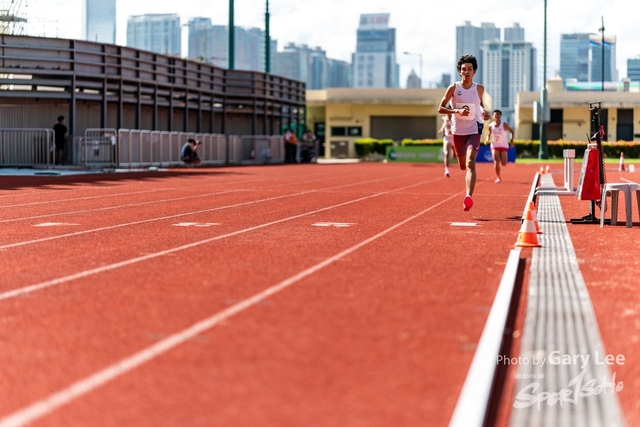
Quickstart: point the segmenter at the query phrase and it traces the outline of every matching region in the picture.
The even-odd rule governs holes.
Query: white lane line
[[[186,227],[207,227],[216,225],[220,225],[220,223],[210,223],[190,222],[184,222],[180,223],[172,224],[173,226]]]
[[[354,223],[349,223],[329,222],[320,222],[312,224],[312,226],[323,227],[351,227],[349,226],[356,224]]]
[[[32,202],[20,204],[12,205],[6,205],[0,206],[0,210],[1,209],[30,206],[55,203],[66,202],[71,202],[83,200],[100,199],[110,197],[114,197],[134,195],[163,191],[168,191],[165,189],[155,189],[151,190],[141,191],[135,192],[110,194],[94,196],[89,196],[77,198],[62,199],[56,200],[46,201]]]
[[[132,207],[152,204],[157,203],[164,203],[195,198],[208,197],[215,195],[237,192],[243,192],[258,191],[266,189],[288,185],[292,185],[288,181],[287,183],[267,185],[263,187],[252,189],[233,189],[204,194],[167,199],[155,200],[150,201],[111,206],[106,207],[72,211],[23,217],[10,219],[0,220],[0,223],[4,223],[13,222],[68,215],[118,209],[125,207]],[[324,179],[320,180],[299,181],[297,184],[311,183],[319,181],[325,182],[329,179]],[[121,193],[121,195],[135,194],[137,193]],[[178,190],[169,188],[168,190]],[[346,179],[354,178],[352,176]],[[251,182],[258,181],[260,180],[254,180]],[[76,201],[80,199],[72,199]]]
[[[80,224],[69,223],[57,222],[44,222],[46,223],[35,224],[32,226],[37,227],[46,227],[65,226],[76,226]]]
[[[478,224],[471,222],[453,222],[452,221],[451,226],[462,227],[474,227]]]
[[[270,226],[321,212],[355,203],[386,194],[421,185],[427,184],[432,181],[427,181],[378,193],[308,212],[273,221],[221,235],[173,248],[115,263],[77,273],[63,277],[24,287],[0,293],[0,301],[11,298],[21,296],[25,294],[89,276],[127,266],[169,254],[192,248],[226,238],[242,234]]]
[[[0,223],[14,222],[28,220],[45,218],[46,217],[54,217],[66,215],[85,213],[110,210],[119,209],[129,207],[143,206],[148,204],[172,202],[196,198],[203,197],[208,197],[235,192],[241,192],[244,190],[229,190],[218,192],[198,195],[181,197],[169,199],[165,199],[142,202],[118,205],[110,206],[106,207],[74,211],[59,213],[40,215],[3,220],[0,220]]]
[[[327,259],[236,304],[158,342],[108,367],[74,383],[68,387],[52,394],[0,420],[0,427],[20,427],[38,419],[66,404],[84,395],[158,357],[202,333],[207,331],[223,321],[259,303],[340,259],[439,206],[460,195],[455,194],[361,242]],[[289,219],[284,219],[272,223],[282,222]],[[268,224],[252,228],[260,228]]]
[[[154,218],[126,223],[116,225],[81,231],[43,238],[9,244],[1,245],[0,249],[7,249],[32,244],[64,238],[71,237],[108,230],[129,226],[170,219],[181,217],[189,215],[193,215],[238,207],[252,204],[265,202],[317,192],[321,192],[325,189],[320,189],[316,190],[309,190],[297,193],[278,196],[230,205],[202,210],[189,212],[167,216]],[[332,187],[328,187],[328,189],[334,189],[341,188],[368,183],[375,182],[407,176],[408,174],[395,177],[378,179]]]

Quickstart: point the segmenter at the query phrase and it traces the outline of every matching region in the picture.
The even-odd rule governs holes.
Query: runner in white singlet
[[[443,123],[438,133],[443,135],[443,143],[444,165],[445,171],[444,173],[446,177],[450,177],[449,164],[449,159],[452,155],[455,160],[456,156],[455,151],[453,147],[452,128],[452,123],[450,115],[446,115],[442,117]]]
[[[505,122],[501,121],[502,112],[499,110],[494,110],[492,114],[493,121],[490,124],[488,133],[485,139],[485,145],[491,141],[491,146],[494,162],[494,168],[497,177],[494,183],[501,183],[501,178],[500,173],[501,169],[501,165],[506,167],[508,159],[508,149],[513,146],[514,130]],[[507,141],[507,132],[510,132],[510,139]]]
[[[468,211],[473,205],[472,197],[476,180],[476,171],[475,162],[479,148],[484,122],[489,119],[489,113],[485,111],[482,99],[484,94],[484,87],[472,81],[478,67],[477,60],[473,55],[462,55],[457,61],[457,69],[461,77],[461,81],[450,85],[442,99],[438,110],[440,114],[452,115],[452,129],[454,148],[457,155],[460,168],[466,171],[465,183],[466,189],[466,195],[463,201],[463,210]]]

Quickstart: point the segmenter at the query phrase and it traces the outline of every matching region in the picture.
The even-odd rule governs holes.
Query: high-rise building
[[[327,60],[329,71],[329,81],[327,87],[352,87],[352,71],[351,64],[345,61],[337,60],[328,58]]]
[[[82,0],[82,38],[85,40],[106,43],[115,44],[116,32],[116,0]]]
[[[288,43],[282,52],[277,52],[274,57],[272,70],[273,74],[305,82],[307,89],[312,90],[324,89],[328,87],[351,87],[349,77],[350,67],[348,62],[330,59],[326,57],[326,52],[319,47],[311,48],[306,45],[302,45],[298,46],[293,43]]]
[[[214,58],[213,50],[215,42],[213,36],[211,19],[202,17],[194,17],[186,24],[188,28],[188,57],[192,59],[197,59],[206,62],[210,62]]]
[[[503,31],[504,33],[504,42],[521,42],[525,41],[525,32],[524,28],[520,27],[519,23],[514,23],[512,27],[505,27]]]
[[[266,71],[265,32],[258,28],[245,28],[234,26],[234,67],[238,70],[258,71],[262,72]],[[198,58],[202,56],[198,52],[198,48],[203,49],[206,43],[208,54],[207,61],[223,68],[228,68],[228,26],[211,25],[204,22],[207,18],[195,18],[203,21],[194,22],[195,29],[200,31],[194,31],[194,51],[191,50],[191,20],[189,24],[190,31],[189,36],[189,57]],[[271,66],[273,70],[274,53],[277,49],[277,42],[274,38],[270,40]]]
[[[591,34],[590,38],[590,48],[591,52],[590,57],[591,61],[590,68],[590,82],[602,82],[603,78],[603,67],[604,69],[604,82],[618,82],[618,75],[616,65],[616,36],[604,36],[604,50],[603,47],[602,35]],[[603,49],[604,51],[604,62],[603,59]]]
[[[412,69],[408,77],[407,76],[406,87],[409,88],[420,88],[421,86],[421,81],[417,74],[416,74],[415,70]]]
[[[443,73],[441,77],[441,81],[438,83],[438,87],[443,88],[447,88],[452,83],[451,74],[445,73]]]
[[[274,60],[272,66],[273,74],[308,83],[310,71],[309,62],[309,53],[307,49],[298,49],[293,43],[289,43],[282,52],[277,52],[274,56]]]
[[[512,42],[488,41],[483,43],[482,50],[484,69],[484,81],[485,91],[491,95],[493,109],[498,109],[502,111],[504,120],[511,124],[515,123],[514,116],[518,92],[527,92],[534,91],[536,87],[536,50],[531,43],[523,42]]]
[[[570,79],[580,82],[589,82],[590,42],[590,34],[561,34],[560,49],[560,66],[559,75],[565,82]]]
[[[635,58],[633,59],[628,59],[627,62],[627,76],[631,81],[640,82],[640,58]]]
[[[180,18],[178,14],[144,14],[146,15],[129,16],[127,23],[127,46],[158,53],[173,55],[181,55],[181,33]]]
[[[389,14],[362,14],[360,18],[360,23],[357,32],[357,42],[356,51],[353,55],[353,87],[360,88],[399,88],[399,66],[396,61],[396,55],[395,28],[389,28]]]
[[[494,23],[481,23],[480,27],[473,26],[470,21],[465,21],[464,26],[456,26],[456,55],[454,63],[455,71],[455,76],[459,76],[456,66],[458,59],[461,55],[469,54],[475,56],[478,62],[478,70],[473,80],[479,83],[483,83],[483,70],[481,53],[480,49],[484,41],[500,41],[500,29],[496,27]]]
[[[564,81],[571,80],[579,82],[602,82],[602,36],[597,34],[580,33],[582,34],[561,34],[560,53],[560,76]],[[615,36],[606,36],[604,44],[604,80],[609,82],[618,80],[616,65],[616,40]]]

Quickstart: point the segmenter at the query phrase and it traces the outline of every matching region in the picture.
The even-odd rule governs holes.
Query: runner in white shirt
[[[452,123],[450,115],[446,115],[442,117],[443,123],[438,133],[443,135],[443,146],[445,174],[446,177],[450,177],[449,166],[449,159],[451,155],[456,160],[456,155],[453,146],[452,129],[451,127]]]
[[[463,201],[463,210],[468,211],[473,205],[472,197],[476,180],[476,172],[475,161],[478,153],[484,122],[489,119],[489,113],[484,108],[482,99],[484,94],[484,87],[472,81],[478,67],[476,58],[472,55],[462,55],[457,62],[457,69],[461,77],[461,81],[450,85],[441,101],[438,111],[441,114],[452,114],[452,129],[454,148],[457,155],[460,168],[466,171],[465,183],[466,187],[466,195]],[[451,102],[451,106],[447,105]]]
[[[491,139],[491,146],[494,162],[494,168],[497,177],[494,183],[500,183],[501,181],[500,171],[502,166],[506,166],[508,159],[508,149],[513,146],[514,130],[505,122],[501,121],[502,112],[499,110],[494,110],[492,114],[493,121],[490,123],[488,133],[485,139],[485,146]],[[510,134],[510,138],[507,142],[507,130]]]

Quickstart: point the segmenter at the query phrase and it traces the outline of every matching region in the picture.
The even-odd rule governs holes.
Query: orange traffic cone
[[[543,166],[541,166],[540,169],[540,173],[541,175],[546,173],[545,172],[545,171]]]
[[[537,234],[543,234],[543,233],[540,228],[539,224],[537,220],[537,211],[535,207],[534,201],[530,201],[528,207],[527,211],[531,211],[533,214],[533,218]],[[526,218],[526,213],[525,216]]]
[[[619,167],[618,171],[620,172],[624,172],[625,170],[624,158],[624,154],[625,153],[621,152],[620,159]]]
[[[545,173],[550,173],[550,167],[548,164],[545,169]]]
[[[539,247],[543,246],[538,242],[537,233],[534,220],[533,211],[527,208],[525,219],[521,227],[519,234],[518,240],[515,244],[516,247]]]

